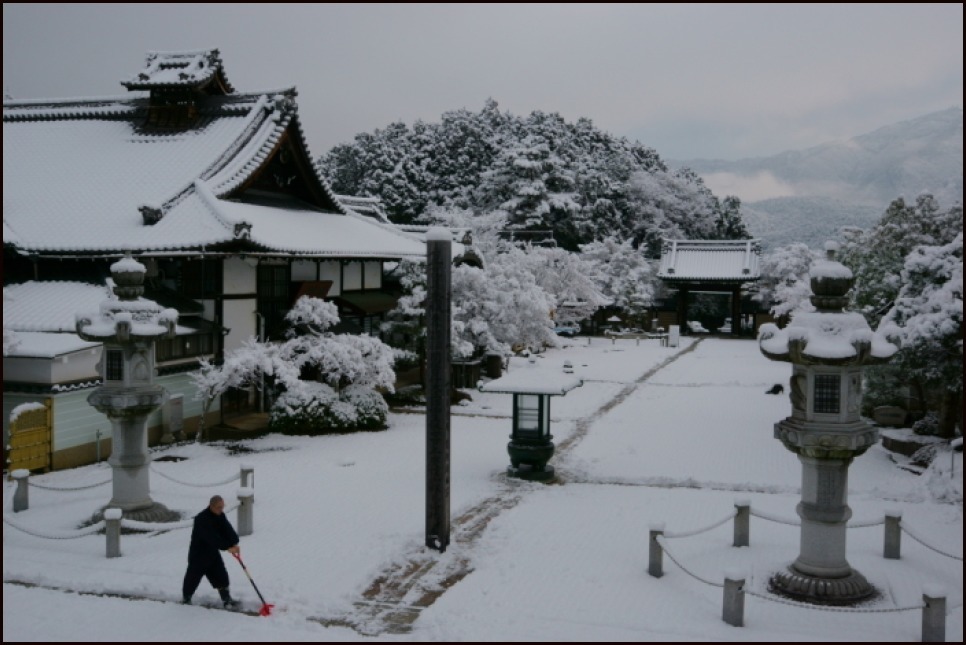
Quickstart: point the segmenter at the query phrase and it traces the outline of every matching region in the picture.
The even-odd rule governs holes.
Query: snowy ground
[[[943,557],[903,535],[902,560],[882,559],[882,526],[849,530],[848,558],[882,593],[859,613],[822,611],[746,596],[743,629],[721,622],[721,590],[699,581],[665,558],[663,578],[647,576],[647,534],[652,523],[664,522],[669,533],[702,528],[728,516],[736,499],[747,499],[760,514],[794,520],[800,472],[797,459],[772,437],[772,425],[789,413],[788,397],[763,394],[775,382],[786,382],[791,366],[764,360],[754,342],[711,339],[670,349],[647,341],[576,340],[570,347],[549,351],[537,360],[547,367],[571,360],[585,385],[552,402],[553,434],[560,449],[554,459],[561,484],[544,485],[505,479],[511,397],[473,392],[473,401],[452,409],[452,508],[454,541],[443,555],[424,549],[425,417],[417,413],[394,414],[388,432],[312,438],[272,436],[245,442],[242,454],[225,444],[179,445],[152,452],[152,457],[179,456],[185,460],[153,464],[152,497],[172,508],[193,515],[214,492],[232,499],[237,482],[199,488],[171,481],[207,483],[227,480],[244,464],[255,467],[255,534],[242,539],[242,555],[261,592],[277,607],[269,618],[177,605],[190,531],[122,536],[123,558],[106,559],[103,535],[51,540],[27,534],[67,535],[109,498],[109,485],[66,493],[31,488],[29,511],[11,513],[12,484],[5,483],[4,518],[3,541],[3,641],[468,641],[730,640],[735,641],[919,641],[921,617],[919,606],[923,584],[942,584],[949,593],[947,640],[962,641],[963,562]],[[950,479],[948,457],[935,462],[947,470],[918,476],[898,467],[878,445],[852,463],[849,500],[856,521],[881,518],[885,510],[901,509],[904,523],[932,547],[961,557],[963,538],[961,454]],[[719,584],[726,570],[744,571],[750,591],[764,595],[768,576],[794,559],[798,551],[798,528],[752,517],[750,548],[732,548],[730,522],[698,535],[668,541],[671,552],[694,576]],[[403,603],[414,621],[404,629],[389,629],[377,596],[365,594],[386,572],[428,567],[418,584],[432,592],[434,603]],[[31,478],[40,485],[76,487],[109,479],[110,469],[103,464]],[[234,594],[256,609],[261,604],[241,569],[226,556]],[[197,598],[215,600],[215,593],[203,582]],[[474,533],[469,516],[484,518]],[[461,571],[454,585],[443,574]],[[146,597],[136,601],[109,595]]]

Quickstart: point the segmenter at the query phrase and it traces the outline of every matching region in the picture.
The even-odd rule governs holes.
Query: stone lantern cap
[[[826,245],[827,258],[814,263],[810,273],[810,281],[812,292],[811,302],[816,307],[816,312],[800,312],[794,315],[786,328],[782,329],[772,323],[762,325],[759,332],[759,344],[761,352],[770,359],[809,365],[866,365],[886,363],[899,348],[890,341],[884,331],[874,333],[861,313],[843,311],[848,302],[847,294],[853,283],[852,272],[834,258],[839,244],[829,241]]]
[[[573,389],[583,385],[582,379],[564,371],[541,367],[537,367],[534,362],[529,362],[526,366],[520,367],[500,378],[491,381],[479,387],[480,392],[523,394],[535,394],[553,396],[561,396]]]
[[[175,337],[178,313],[175,309],[163,308],[153,301],[141,298],[146,267],[129,255],[111,265],[111,269],[116,299],[110,298],[102,302],[98,313],[78,313],[75,319],[76,333],[85,341],[123,343],[152,341],[163,338]]]

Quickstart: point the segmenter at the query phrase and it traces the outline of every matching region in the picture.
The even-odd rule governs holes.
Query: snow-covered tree
[[[754,298],[767,306],[772,314],[782,326],[796,312],[812,312],[814,308],[809,299],[811,293],[809,271],[817,255],[804,244],[796,243],[774,249],[761,259],[761,279],[758,284],[758,292]]]
[[[653,303],[655,295],[655,272],[642,251],[634,248],[631,240],[620,241],[616,236],[609,236],[601,240],[581,246],[582,257],[590,264],[590,276],[601,293],[614,305],[639,314]]]
[[[841,261],[853,271],[855,282],[852,292],[852,308],[863,313],[872,325],[876,326],[895,301],[901,285],[901,274],[906,258],[916,246],[941,246],[949,243],[962,231],[963,213],[960,204],[942,210],[932,195],[922,194],[912,206],[900,197],[891,203],[876,226],[869,230],[849,229],[842,231],[845,239]]]
[[[375,429],[384,425],[388,407],[377,390],[393,391],[395,377],[392,367],[394,358],[392,349],[377,338],[350,334],[335,334],[328,330],[340,321],[335,304],[304,295],[285,317],[292,328],[286,341],[276,343],[247,340],[240,349],[226,352],[222,365],[215,365],[203,358],[200,369],[191,376],[207,411],[214,399],[229,389],[257,384],[260,376],[270,377],[282,392],[271,409],[270,426],[283,431],[320,431],[359,428]]]
[[[198,371],[190,373],[189,376],[196,389],[196,397],[202,401],[202,412],[196,437],[198,441],[205,441],[207,437],[207,416],[211,406],[216,399],[231,389],[247,387],[260,384],[260,375],[273,376],[277,362],[275,359],[276,347],[270,344],[261,343],[252,337],[243,342],[241,347],[225,352],[224,359],[220,365],[214,363],[206,357],[199,359],[200,367]]]
[[[582,244],[612,236],[633,240],[636,249],[642,245],[653,255],[659,252],[661,237],[732,239],[747,237],[737,198],[718,199],[691,170],[670,171],[653,148],[609,134],[595,127],[586,117],[568,123],[560,114],[537,111],[522,117],[500,111],[495,101],[489,100],[479,113],[460,110],[445,113],[438,123],[417,122],[410,128],[399,122],[374,132],[357,135],[353,143],[337,146],[318,162],[337,192],[381,197],[393,222],[408,223],[436,209],[466,209],[475,216],[499,213],[505,221],[502,227],[520,230],[550,230],[558,245],[573,252]]]
[[[954,437],[956,423],[962,424],[963,360],[963,235],[961,231],[951,243],[939,246],[918,246],[906,257],[901,275],[901,286],[894,305],[879,328],[893,324],[898,325],[902,348],[895,358],[896,366],[906,378],[918,382],[929,409],[938,410],[940,436]]]

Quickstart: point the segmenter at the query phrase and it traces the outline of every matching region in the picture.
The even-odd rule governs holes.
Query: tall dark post
[[[427,294],[426,298],[427,354],[426,399],[427,403],[426,486],[426,547],[444,552],[450,541],[450,346],[452,240],[450,232],[442,228],[432,228],[427,235]]]

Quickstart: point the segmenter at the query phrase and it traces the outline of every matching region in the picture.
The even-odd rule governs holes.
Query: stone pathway
[[[498,474],[499,490],[497,494],[482,501],[451,521],[451,543],[446,553],[438,554],[423,548],[416,552],[404,555],[373,580],[354,605],[354,611],[349,615],[333,617],[315,617],[316,621],[324,625],[349,627],[363,635],[372,636],[409,633],[422,610],[430,606],[444,593],[473,571],[470,553],[491,520],[506,510],[514,508],[529,491],[537,490],[544,485],[510,479]],[[575,432],[556,447],[555,458],[565,457],[587,434],[594,422],[625,400],[641,385],[662,369],[697,347],[703,339],[699,339],[662,362],[622,389],[617,395],[590,414],[577,420]],[[557,484],[567,484],[566,476],[558,470]]]

